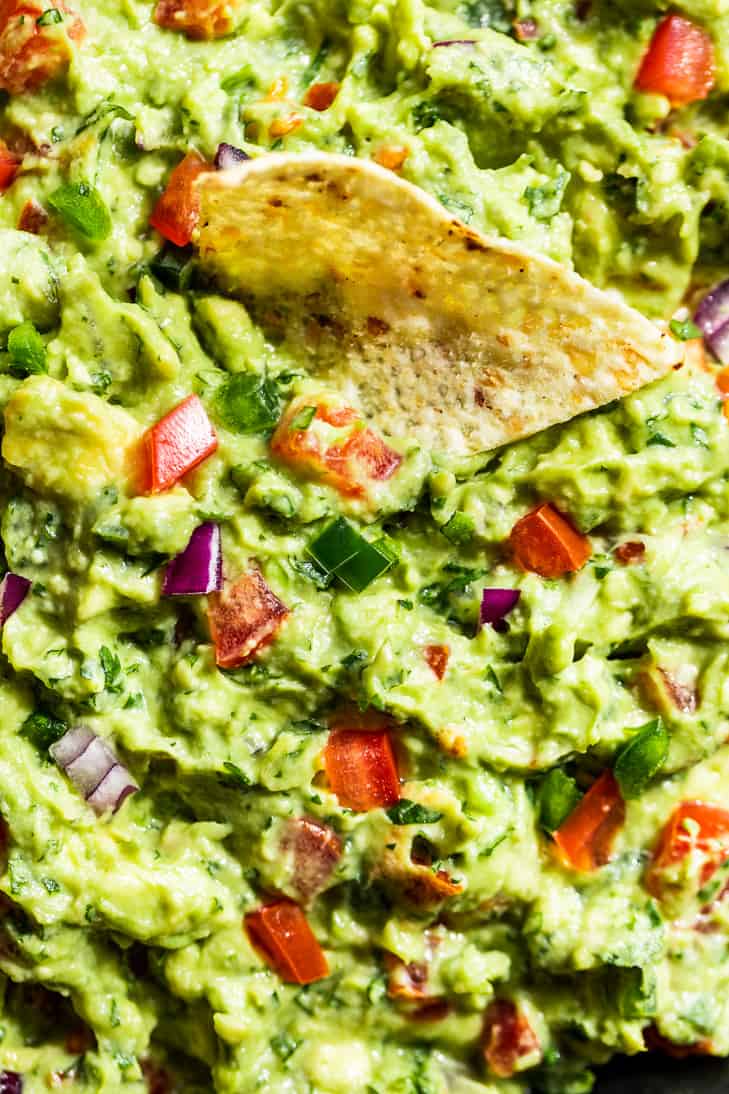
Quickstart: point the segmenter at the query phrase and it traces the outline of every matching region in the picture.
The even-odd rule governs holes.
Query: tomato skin
[[[65,15],[63,23],[38,26],[37,20],[50,5],[32,0],[0,0],[0,88],[15,96],[37,88],[59,75],[67,66],[72,57],[72,43],[80,43],[85,35],[85,27],[80,17],[63,3],[56,2],[53,6]]]
[[[388,479],[397,471],[402,462],[402,456],[388,445],[372,430],[365,426],[356,410],[331,398],[322,398],[315,404],[301,396],[290,403],[279,422],[270,443],[272,453],[299,472],[323,481],[345,496],[362,497],[374,483]],[[302,413],[308,410],[313,416],[303,428],[298,426]],[[333,438],[326,427],[347,432]]]
[[[317,981],[329,975],[327,960],[300,907],[292,901],[283,899],[262,907],[245,916],[244,924],[250,940],[284,981],[303,985]]]
[[[330,826],[310,817],[304,816],[292,819],[288,826],[283,842],[284,849],[289,848],[293,854],[293,886],[304,903],[309,901],[324,888],[342,854],[341,840]]]
[[[210,166],[197,152],[191,152],[172,170],[165,189],[159,198],[150,218],[150,224],[165,238],[177,246],[186,246],[191,242],[199,217],[200,202],[194,183],[201,174],[211,170]]]
[[[569,868],[582,872],[591,872],[609,861],[611,846],[625,819],[625,805],[616,779],[611,770],[606,770],[594,783],[555,833],[554,838],[562,862]]]
[[[424,658],[438,680],[442,680],[446,674],[450,653],[449,647],[445,645],[428,645],[424,647]]]
[[[636,89],[644,92],[664,95],[675,108],[706,98],[715,85],[715,66],[713,40],[703,29],[681,15],[673,13],[665,17],[656,28],[635,80]]]
[[[484,1056],[490,1072],[500,1078],[511,1078],[519,1068],[518,1065],[523,1058],[537,1054],[540,1049],[539,1041],[526,1016],[521,1013],[513,1001],[505,999],[496,999],[488,1007],[484,1018],[483,1045]]]
[[[330,786],[342,806],[360,812],[395,804],[400,798],[399,777],[390,735],[387,730],[363,730],[335,728],[330,733],[324,754],[325,767]]]
[[[220,593],[211,593],[208,599],[208,619],[218,667],[225,669],[236,668],[250,661],[253,656],[272,641],[279,628],[290,612],[268,586],[259,570],[249,570]]]
[[[158,0],[153,17],[156,24],[162,28],[185,33],[188,38],[195,40],[209,39],[228,35],[235,27],[234,11],[242,5],[243,0]]]
[[[218,439],[198,396],[190,395],[147,431],[142,441],[147,459],[147,493],[158,493],[166,491],[213,453],[218,448]]]
[[[589,538],[576,530],[569,520],[548,503],[543,503],[518,521],[512,529],[509,541],[515,560],[522,569],[533,572],[547,578],[555,578],[581,569],[591,556],[592,550]]]
[[[705,860],[700,875],[700,884],[705,884],[722,864],[729,858],[729,811],[717,806],[696,800],[682,802],[674,811],[662,831],[646,876],[646,886],[653,895],[659,898],[663,895],[665,871],[683,859],[693,851],[699,851]]]
[[[340,84],[336,82],[325,82],[311,85],[305,95],[303,102],[305,106],[320,112],[327,110],[334,102],[340,90]]]
[[[0,140],[0,194],[4,193],[12,184],[15,178],[22,160],[9,150],[5,142]]]

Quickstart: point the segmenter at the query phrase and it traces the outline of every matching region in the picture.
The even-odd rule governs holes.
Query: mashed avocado
[[[109,1094],[157,1091],[306,1094],[581,1094],[592,1087],[591,1065],[648,1047],[729,1055],[728,839],[729,716],[729,426],[711,368],[698,352],[668,378],[606,408],[468,463],[436,462],[406,436],[374,440],[360,422],[377,488],[365,496],[336,463],[324,475],[290,438],[326,433],[341,452],[347,413],[328,404],[301,348],[277,338],[276,315],[254,318],[203,278],[190,247],[165,244],[149,219],[174,167],[193,152],[210,165],[221,142],[253,154],[314,148],[376,159],[427,190],[468,224],[521,241],[619,292],[650,316],[670,318],[692,284],[709,281],[729,265],[729,17],[724,0],[682,0],[681,11],[713,37],[716,86],[709,98],[674,111],[665,97],[632,89],[637,67],[666,5],[652,0],[381,0],[230,3],[221,36],[209,41],[153,24],[150,0],[73,0],[72,5],[20,8],[48,65],[48,79],[28,88],[2,52],[13,47],[0,27],[1,134],[15,164],[0,203],[0,393],[4,419],[0,533],[6,569],[33,582],[29,594],[3,625],[0,664],[0,812],[2,816],[0,1069],[21,1076],[26,1094],[60,1088]],[[152,490],[138,478],[151,427],[194,394],[217,435],[217,450],[169,488]],[[53,756],[53,744],[79,724],[104,740],[138,789],[113,814],[97,815]],[[562,514],[589,557],[578,571],[547,578],[515,562],[511,529],[543,502]],[[221,528],[225,590],[210,597],[163,597],[165,572],[201,524]],[[298,906],[313,935],[305,944],[326,971],[306,976],[290,952],[260,945],[261,908]],[[377,772],[397,774],[396,791],[356,804],[358,770],[334,754],[363,735],[389,742]],[[483,589],[519,590],[508,616],[479,624]],[[262,615],[243,619],[230,591],[244,574]],[[327,557],[321,535],[353,532],[357,551]],[[220,653],[232,622],[246,629],[246,657]],[[586,868],[575,845],[575,815],[593,860]],[[170,12],[226,5],[162,2]]]

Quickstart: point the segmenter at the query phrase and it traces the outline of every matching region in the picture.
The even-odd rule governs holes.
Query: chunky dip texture
[[[674,317],[688,293],[719,281],[729,265],[729,16],[724,0],[684,0],[673,14],[654,0],[310,0],[70,0],[66,5],[2,0],[0,17],[0,400],[4,414],[0,500],[5,579],[0,589],[0,811],[2,815],[0,1091],[340,1094],[582,1094],[592,1087],[591,1069],[615,1052],[729,1053],[729,523],[729,424],[721,402],[729,385],[681,310],[671,326],[688,347],[684,366],[625,400],[484,456],[460,461],[422,450],[407,433],[384,437],[317,380],[309,344],[283,337],[280,311],[253,315],[219,292],[195,260],[196,175],[274,150],[340,152],[373,159],[427,190],[463,221],[558,259],[661,321]],[[671,71],[671,49],[693,60]]]

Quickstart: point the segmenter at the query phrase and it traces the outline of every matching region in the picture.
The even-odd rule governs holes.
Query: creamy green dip
[[[690,364],[628,399],[463,466],[437,466],[406,437],[392,439],[405,460],[380,491],[374,514],[288,468],[270,454],[270,428],[246,433],[231,408],[231,375],[265,376],[275,417],[307,383],[306,358],[205,282],[149,228],[149,216],[172,167],[192,148],[210,160],[223,140],[250,153],[317,148],[375,158],[384,147],[407,150],[400,171],[467,222],[555,257],[654,316],[669,318],[693,281],[709,282],[729,266],[729,10],[724,0],[684,0],[680,10],[713,34],[718,86],[707,102],[670,113],[667,99],[631,90],[637,66],[665,5],[651,0],[518,0],[517,11],[499,0],[250,0],[230,37],[202,43],[152,25],[149,0],[74,0],[88,31],[66,71],[39,90],[8,96],[0,113],[0,135],[24,156],[17,178],[0,200],[0,346],[0,403],[11,401],[0,487],[6,568],[33,581],[31,593],[3,627],[0,663],[0,810],[7,826],[2,864],[0,1067],[23,1075],[26,1094],[56,1088],[108,1094],[164,1089],[163,1068],[184,1092],[341,1094],[579,1094],[592,1088],[591,1067],[615,1052],[642,1052],[647,1028],[671,1044],[729,1054],[729,902],[714,901],[724,878],[662,899],[646,890],[645,868],[670,813],[685,799],[726,802],[729,768],[729,428],[712,374]],[[255,563],[291,613],[272,643],[241,669],[216,668],[203,598],[162,599],[163,569],[203,520],[220,523],[227,578]],[[662,771],[628,805],[608,864],[589,874],[562,867],[545,828],[544,775],[558,768],[584,788],[657,715],[671,738]],[[252,946],[241,920],[273,894],[297,897],[286,826],[303,815],[331,826],[343,853],[305,914],[328,959],[330,976],[307,986],[285,983]],[[343,809],[324,778],[322,755],[333,710],[345,702],[392,716],[405,798],[422,806],[409,814]],[[149,426],[191,393],[199,394],[219,435],[219,451],[170,492],[138,496],[124,479],[119,453],[126,437]],[[97,817],[48,754],[48,742],[81,723],[106,740],[141,787],[113,817]],[[546,499],[592,538],[592,558],[578,574],[551,580],[516,569],[504,547],[515,521]],[[358,595],[320,577],[306,548],[340,514],[389,549],[396,563]],[[484,1014],[493,998],[515,1000],[539,1042],[510,1079],[490,1075],[482,1049]],[[111,234],[97,241],[75,228],[54,195],[67,183],[93,186],[111,217]],[[459,891],[434,907],[409,899],[411,854],[452,878]],[[522,590],[505,628],[477,625],[484,586]],[[394,961],[426,970],[430,1016],[393,991]],[[342,85],[327,111],[302,106],[305,90],[318,81]],[[8,336],[26,322],[43,336],[29,359]],[[426,645],[449,647],[448,671],[440,681],[422,656]],[[49,213],[38,234],[16,230],[29,200]],[[537,37],[519,43],[511,22],[536,19]],[[295,111],[301,122],[284,136],[276,122]],[[450,38],[478,44],[434,48]]]

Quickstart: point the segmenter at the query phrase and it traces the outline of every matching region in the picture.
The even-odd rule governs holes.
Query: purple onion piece
[[[206,522],[194,531],[184,551],[173,559],[167,566],[163,581],[162,596],[184,596],[203,595],[222,589],[222,555],[220,531],[219,526],[212,522]]]
[[[483,590],[480,614],[481,625],[489,624],[493,625],[499,623],[516,605],[520,598],[521,592],[517,589],[487,588]]]
[[[247,153],[240,149],[227,143],[222,143],[218,146],[214,162],[214,167],[218,170],[225,170],[236,166],[241,163],[250,159],[250,157]]]
[[[705,336],[706,343],[719,362],[724,365],[729,365],[729,320],[710,335]]]
[[[64,770],[84,752],[95,738],[93,733],[85,727],[79,726],[67,731],[60,739],[50,746],[50,754],[58,765]]]
[[[51,755],[85,799],[99,815],[110,810],[116,812],[127,797],[138,789],[126,768],[118,760],[107,744],[85,727],[74,727],[50,748]]]
[[[88,796],[87,801],[98,814],[102,814],[110,810],[116,812],[127,797],[137,791],[138,787],[131,779],[129,773],[122,764],[116,763],[107,773],[93,792]]]
[[[32,583],[27,579],[11,572],[7,572],[0,583],[0,625],[1,627],[22,603],[28,594]]]
[[[432,48],[446,47],[456,45],[473,46],[477,45],[477,41],[472,39],[454,39],[450,40],[440,40],[433,43]]]
[[[718,285],[705,296],[697,307],[694,317],[694,321],[708,340],[729,322],[729,278]]]
[[[23,1088],[23,1079],[21,1075],[13,1071],[4,1070],[0,1072],[0,1094],[22,1094]]]
[[[101,738],[95,737],[81,754],[73,761],[65,766],[65,772],[85,799],[88,799],[117,761],[115,756]]]

